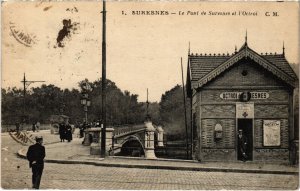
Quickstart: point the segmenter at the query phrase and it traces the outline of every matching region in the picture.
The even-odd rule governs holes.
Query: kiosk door
[[[237,145],[238,153],[237,151],[238,156],[238,160],[253,160],[253,120],[251,119],[238,119],[238,126]],[[240,134],[242,134],[243,138],[242,139]]]

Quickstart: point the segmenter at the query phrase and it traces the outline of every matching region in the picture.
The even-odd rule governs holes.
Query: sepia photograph
[[[105,1],[88,0],[60,1],[45,0],[21,1],[7,0],[1,2],[1,188],[5,190],[43,189],[72,190],[299,190],[299,93],[300,11],[299,2],[251,1],[244,2],[234,1]]]

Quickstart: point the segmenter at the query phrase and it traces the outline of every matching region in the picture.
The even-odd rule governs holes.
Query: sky
[[[122,91],[126,90],[139,95],[139,101],[146,101],[147,87],[149,91],[149,101],[160,101],[161,95],[178,84],[182,85],[180,59],[183,58],[184,78],[186,78],[186,74],[189,45],[191,53],[217,53],[233,53],[235,47],[240,48],[245,41],[246,30],[249,47],[259,53],[282,53],[282,47],[284,42],[286,59],[291,63],[299,64],[299,4],[295,2],[170,2],[107,2],[107,78],[115,82]],[[41,80],[48,84],[53,84],[62,88],[78,88],[78,82],[86,78],[91,82],[101,78],[102,40],[102,3],[95,1],[63,1],[59,2],[43,1],[17,2],[7,1],[2,4],[2,17],[1,84],[2,88],[15,87],[22,88],[23,73],[26,73],[26,79],[32,81]],[[159,11],[159,15],[142,15],[142,11]],[[65,36],[63,20],[68,21],[70,25],[64,23],[69,30],[69,35]],[[40,83],[32,83],[29,88],[42,85]]]

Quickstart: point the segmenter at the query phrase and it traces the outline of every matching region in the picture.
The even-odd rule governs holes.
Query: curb
[[[119,156],[109,156],[109,157],[118,159],[122,159],[137,160],[146,160],[159,161],[163,161],[178,162],[194,163],[200,163],[195,160],[191,160],[179,159],[161,158],[141,158],[135,157]]]
[[[53,144],[60,143],[60,141],[56,141],[56,142],[45,143],[42,145],[49,145]]]
[[[48,159],[45,159],[45,162],[49,163],[66,164],[77,164],[92,165],[96,166],[113,167],[133,168],[148,169],[155,169],[172,170],[193,171],[215,172],[224,172],[245,173],[249,173],[268,174],[272,174],[291,175],[299,175],[299,173],[297,172],[282,171],[270,170],[247,169],[231,169],[227,168],[203,167],[189,167],[171,166],[159,165],[155,165],[123,164],[112,163],[94,162],[90,161],[70,160]],[[23,149],[21,149],[17,152],[17,156],[24,159],[27,159],[25,154],[24,153]]]

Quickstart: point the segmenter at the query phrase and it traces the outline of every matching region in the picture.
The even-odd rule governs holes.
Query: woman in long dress
[[[70,124],[66,124],[66,138],[68,141],[69,143],[72,139],[72,128]]]

